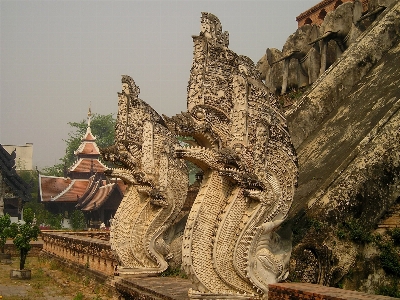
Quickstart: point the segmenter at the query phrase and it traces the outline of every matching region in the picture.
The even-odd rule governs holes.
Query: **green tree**
[[[28,208],[24,210],[23,219],[25,223],[23,224],[12,223],[10,227],[10,235],[13,239],[14,244],[20,253],[20,270],[23,270],[24,268],[27,256],[31,248],[30,242],[33,240],[37,240],[40,233],[40,228],[36,225],[33,211]]]
[[[6,214],[0,217],[0,245],[1,253],[4,253],[4,247],[6,243],[6,241],[10,234],[9,232],[9,228],[11,224],[11,222],[10,215]]]
[[[36,219],[36,224],[41,225],[50,226],[51,229],[61,229],[62,227],[62,223],[63,215],[61,214],[54,214],[45,209],[44,204],[33,201],[29,201],[31,202],[27,202],[24,206],[24,210],[25,209],[29,208],[33,212]]]
[[[68,134],[68,139],[64,140],[66,143],[66,152],[63,158],[60,159],[60,163],[53,166],[47,167],[42,170],[42,173],[49,176],[63,176],[64,169],[70,167],[75,162],[76,158],[74,153],[78,148],[82,142],[82,138],[86,132],[87,128],[87,120],[83,120],[79,122],[71,122],[67,123],[74,129]],[[96,145],[101,148],[109,146],[114,143],[115,135],[115,119],[113,114],[104,115],[98,114],[93,114],[90,125],[92,134],[96,137]]]
[[[75,210],[71,215],[70,221],[73,230],[81,230],[85,228],[86,226],[85,218],[83,212],[79,210]]]
[[[42,224],[46,225],[50,225],[49,223],[49,219],[52,217],[50,212],[46,210],[43,203],[39,203],[35,201],[31,201],[26,203],[25,202],[24,209],[27,209],[28,208],[32,210],[34,214],[37,221],[36,220],[36,224],[40,225]]]
[[[62,225],[63,215],[61,214],[53,214],[49,213],[48,218],[46,224],[47,225],[48,225],[53,229],[59,230],[62,229]]]
[[[30,185],[31,197],[32,200],[36,200],[38,196],[38,172],[35,170],[17,170],[17,174],[27,183]]]

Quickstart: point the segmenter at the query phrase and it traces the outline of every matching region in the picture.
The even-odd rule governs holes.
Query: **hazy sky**
[[[306,0],[220,1],[165,0],[161,1],[126,1],[110,0],[102,1],[14,0],[10,1],[0,0],[0,69],[0,144],[24,145],[28,142],[33,143],[33,165],[39,168],[54,165],[64,155],[66,138],[71,129],[67,122],[85,120],[90,103],[93,113],[106,114],[117,112],[117,94],[121,89],[121,75],[126,74],[132,77],[141,90],[139,97],[148,103],[160,113],[172,116],[186,109],[186,92],[193,52],[192,35],[199,35],[201,11],[214,13],[221,21],[223,30],[230,33],[230,48],[238,54],[246,55],[256,62],[262,57],[268,47],[281,49],[286,39],[297,27],[296,16],[319,2]]]

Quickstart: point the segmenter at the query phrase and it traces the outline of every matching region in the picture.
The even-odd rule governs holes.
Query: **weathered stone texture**
[[[322,76],[320,76],[311,89],[292,109],[286,112],[288,124],[294,146],[298,148],[301,144],[333,110],[334,108],[338,107],[342,100],[347,98],[354,85],[361,80],[382,57],[386,52],[396,44],[400,31],[400,3],[396,2],[388,8],[388,12],[381,15],[346,51]]]
[[[289,216],[296,230],[302,225],[305,231],[297,234],[291,262],[291,271],[295,278],[307,266],[308,274],[304,281],[329,285],[334,285],[353,268],[359,258],[359,250],[357,245],[349,241],[339,240],[337,233],[339,224],[346,221],[355,221],[366,230],[373,229],[381,217],[400,196],[400,88],[400,3],[397,2],[390,7],[343,55],[324,75],[320,77],[312,88],[287,115],[292,136],[297,149],[299,164],[299,184]]]
[[[334,108],[332,112],[316,130],[297,149],[300,169],[299,186],[295,196],[294,211],[306,204],[310,207],[325,194],[328,187],[332,188],[332,182],[347,176],[343,172],[351,165],[353,176],[358,181],[351,184],[348,179],[343,180],[349,183],[341,188],[345,191],[355,190],[356,185],[381,175],[381,171],[373,177],[373,165],[381,164],[386,169],[396,167],[398,160],[394,149],[398,147],[398,124],[396,120],[398,113],[400,92],[396,87],[400,85],[399,56],[400,47],[398,42],[373,69],[369,74],[356,84],[347,98],[342,101],[340,107]],[[362,173],[369,172],[362,177],[355,177],[354,172]],[[378,143],[379,148],[373,148],[374,143]],[[340,199],[348,199],[349,197],[342,195]]]

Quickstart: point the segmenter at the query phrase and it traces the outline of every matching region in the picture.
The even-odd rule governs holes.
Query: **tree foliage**
[[[66,151],[64,157],[60,159],[60,163],[53,166],[47,167],[42,170],[42,173],[49,176],[63,176],[64,169],[69,167],[76,161],[76,157],[74,153],[78,148],[82,142],[82,139],[86,132],[87,128],[87,120],[83,120],[79,122],[70,122],[68,123],[72,128],[68,135],[68,139],[64,140],[66,144]],[[115,133],[115,119],[113,114],[104,115],[98,114],[93,114],[90,125],[92,134],[96,137],[96,145],[101,148],[109,146],[114,143]]]
[[[85,218],[83,212],[79,210],[75,210],[72,214],[70,220],[72,229],[75,230],[81,230],[85,228],[86,226]]]
[[[31,195],[31,199],[34,200],[38,198],[38,172],[35,170],[17,170],[17,174],[27,183],[29,184],[30,188]]]
[[[0,245],[1,253],[4,253],[4,247],[6,243],[6,241],[10,234],[9,233],[9,228],[11,224],[11,220],[10,215],[6,214],[0,217]]]
[[[36,224],[50,227],[52,229],[62,229],[62,223],[63,215],[61,214],[54,214],[45,209],[45,207],[43,203],[39,203],[34,201],[29,201],[31,202],[27,202],[24,206],[24,210],[28,208],[32,210],[35,216],[36,220]]]
[[[35,222],[35,217],[33,211],[28,208],[24,210],[23,219],[25,223],[23,224],[12,223],[10,227],[10,235],[13,239],[14,244],[20,253],[20,270],[23,270],[24,268],[27,256],[31,248],[30,242],[33,240],[37,240],[40,233],[40,229]]]

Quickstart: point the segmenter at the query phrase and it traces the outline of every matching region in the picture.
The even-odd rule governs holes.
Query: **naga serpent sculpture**
[[[182,243],[182,266],[195,287],[188,292],[191,299],[258,299],[267,297],[269,284],[286,278],[292,243],[282,241],[276,231],[285,218],[291,205],[298,175],[297,159],[286,125],[286,121],[280,111],[276,100],[261,81],[260,74],[251,60],[247,57],[238,55],[228,48],[229,37],[227,32],[222,32],[222,27],[217,17],[208,13],[202,13],[200,36],[194,36],[194,55],[188,87],[187,103],[188,111],[172,117],[160,116],[149,106],[138,98],[139,90],[130,77],[123,76],[123,92],[119,94],[119,108],[116,126],[116,145],[103,150],[103,157],[123,167],[109,170],[110,175],[122,177],[129,186],[113,221],[111,231],[111,243],[122,265],[121,271],[128,274],[153,273],[161,272],[167,268],[168,247],[162,237],[163,232],[173,223],[179,213],[187,193],[187,170],[181,158],[193,162],[203,170],[203,177],[199,191],[188,217]],[[176,135],[193,137],[190,147],[183,147],[177,142]]]
[[[222,32],[222,27],[217,17],[209,13],[202,13],[200,36],[194,36],[194,55],[188,87],[187,105],[188,111],[170,118],[164,116],[167,126],[178,135],[193,137],[197,145],[176,150],[178,156],[194,163],[203,170],[203,178],[199,192],[190,212],[183,237],[182,254],[183,268],[195,286],[189,292],[190,299],[235,299],[262,298],[268,294],[268,284],[287,278],[291,248],[282,242],[275,231],[285,218],[291,205],[298,175],[297,160],[286,125],[286,120],[280,112],[276,100],[262,83],[259,74],[251,60],[228,49],[228,32]]]
[[[111,224],[110,240],[112,248],[117,255],[120,263],[118,269],[121,274],[147,274],[164,272],[168,266],[166,259],[170,256],[169,247],[163,239],[163,233],[174,222],[181,210],[185,200],[188,187],[188,177],[185,162],[175,157],[175,148],[179,145],[175,135],[167,128],[163,119],[146,103],[138,98],[139,88],[130,76],[123,75],[122,80],[122,93],[118,93],[119,98],[117,119],[115,128],[116,134],[114,145],[101,150],[103,158],[114,163],[120,167],[107,170],[109,176],[122,178],[128,186],[124,196]]]

